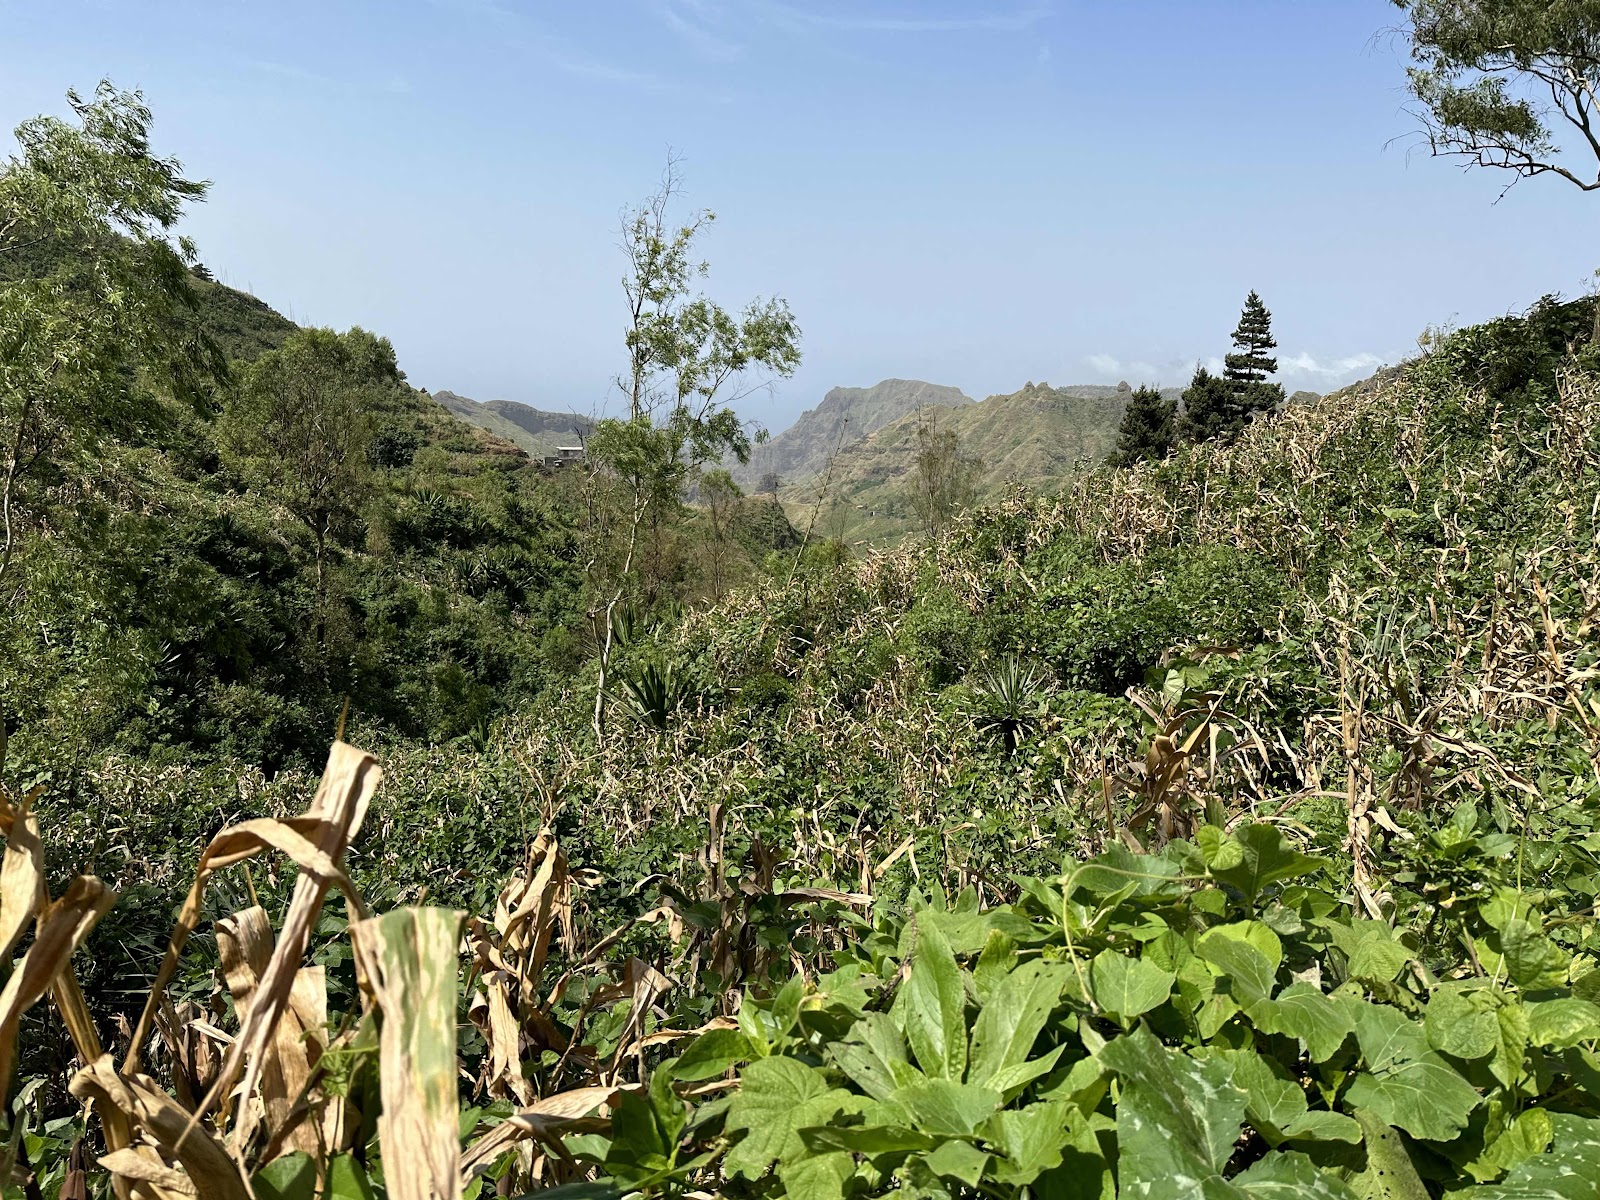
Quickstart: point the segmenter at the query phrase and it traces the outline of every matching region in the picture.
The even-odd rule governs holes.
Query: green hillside
[[[594,420],[567,413],[549,412],[513,401],[479,402],[450,391],[437,391],[431,397],[455,416],[521,448],[536,462],[555,455],[559,446],[579,445],[594,427]]]
[[[1076,470],[1096,464],[1113,448],[1129,391],[1117,387],[1082,385],[1054,388],[1045,383],[1030,383],[1013,394],[992,396],[982,402],[908,413],[840,452],[830,474],[792,482],[781,494],[792,520],[803,526],[816,511],[818,530],[851,543],[895,541],[917,527],[913,494],[919,423],[929,420],[955,434],[963,452],[979,461],[975,487],[979,500],[995,500],[1010,483],[1050,491],[1063,487]],[[1179,389],[1167,389],[1174,398]]]
[[[1020,491],[963,519],[938,543],[842,559],[825,548],[681,617],[630,629],[616,669],[635,719],[597,738],[581,673],[469,745],[393,744],[351,873],[370,903],[398,908],[386,930],[450,905],[486,915],[468,934],[485,955],[523,944],[541,967],[523,978],[457,961],[456,925],[427,953],[460,1006],[503,1012],[500,1043],[463,1031],[435,1069],[447,1106],[523,1086],[590,1111],[616,1062],[642,1083],[603,1140],[565,1125],[563,1180],[617,1193],[671,1120],[679,1179],[707,1195],[756,1196],[755,1181],[821,1170],[872,1196],[885,1169],[940,1180],[959,1169],[1010,1198],[1018,1173],[1099,1195],[1158,1193],[1171,1156],[1243,1199],[1381,1195],[1400,1178],[1411,1195],[1562,1195],[1600,1120],[1599,792],[1595,650],[1600,404],[1592,300],[1462,330],[1402,370],[1252,423],[1235,443],[1184,448],[1164,463],[1081,473],[1055,498]],[[85,978],[102,1005],[126,975],[112,946],[161,946],[160,922],[188,885],[193,850],[234,815],[299,812],[314,777],[171,771],[159,761],[111,759],[40,807],[57,854],[87,858],[147,902],[105,919]],[[361,1008],[341,918],[314,939],[335,1012]],[[163,842],[100,845],[110,798],[128,826],[171,830]],[[186,955],[185,986],[205,994],[217,953],[202,943]],[[516,1125],[478,1104],[471,1138]],[[539,1049],[583,1037],[597,1049],[589,1060]],[[287,897],[289,876],[254,883],[268,904]]]
[[[796,484],[823,472],[836,454],[919,408],[935,406],[959,407],[973,402],[958,389],[915,380],[887,379],[869,388],[838,387],[831,389],[815,409],[806,410],[789,428],[755,447],[747,464],[730,466],[735,479],[748,488],[761,487],[765,478],[775,474],[783,483]]]
[[[301,328],[200,268],[178,222],[208,188],[153,151],[143,96],[109,84],[21,127],[0,184],[0,1200],[1600,1200],[1600,293],[1420,337],[1417,356],[1331,395],[1283,394],[1269,309],[1250,292],[1219,375],[1198,368],[1186,391],[1036,384],[982,401],[915,380],[833,391],[736,479],[720,465],[750,448],[732,398],[800,368],[801,326],[781,297],[727,309],[700,290],[711,211],[680,212],[679,159],[619,224],[628,320],[618,345],[620,417],[595,421],[413,388],[387,339],[363,329]],[[1552,113],[1584,132],[1600,80],[1600,6],[1404,0],[1431,149],[1546,174]],[[1034,21],[878,17],[833,23],[896,38]],[[584,463],[556,470],[529,454],[577,432]],[[1507,89],[1550,66],[1551,111]]]
[[[327,554],[315,556],[313,531],[285,507],[291,500],[270,484],[271,464],[247,461],[233,451],[229,432],[237,397],[254,367],[292,344],[303,332],[257,298],[198,276],[190,279],[193,336],[210,338],[229,363],[228,376],[191,405],[130,376],[131,418],[114,434],[54,454],[40,491],[19,495],[21,539],[8,585],[0,681],[11,762],[71,763],[80,754],[186,747],[275,769],[317,756],[348,697],[353,719],[414,736],[460,736],[544,686],[552,661],[550,646],[572,638],[569,506],[515,445],[461,421],[403,380],[387,342],[355,330],[346,339],[373,356],[359,416],[369,442],[352,476],[351,508],[329,529]],[[0,256],[8,271],[0,286],[59,278],[65,288],[85,288],[72,257],[34,240],[22,256]]]

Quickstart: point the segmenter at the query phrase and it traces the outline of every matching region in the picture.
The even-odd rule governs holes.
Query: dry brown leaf
[[[178,1160],[200,1200],[252,1200],[252,1193],[241,1166],[205,1125],[195,1125],[190,1113],[143,1075],[120,1076],[109,1055],[104,1055],[78,1072],[69,1087],[74,1096],[120,1110],[134,1126],[143,1132],[165,1152]]]
[[[29,924],[45,903],[42,847],[37,819],[30,811],[30,798],[25,796],[14,811],[3,857],[0,861],[0,959],[7,958]]]
[[[243,1074],[243,1096],[253,1095],[267,1057],[266,1048],[286,1007],[307,946],[311,930],[333,878],[306,868],[303,864],[271,959],[258,984],[237,1041],[230,1046],[221,1071],[197,1113],[197,1119],[213,1108]],[[307,814],[307,828],[317,829],[317,852],[336,866],[361,823],[382,775],[373,757],[341,741],[333,744],[314,804]],[[241,1109],[232,1135],[234,1146],[246,1146],[255,1132],[256,1113],[248,1104]],[[183,911],[191,929],[197,915],[200,878]],[[158,979],[158,986],[164,988],[171,972]],[[182,947],[175,933],[173,944]]]
[[[121,1180],[132,1181],[155,1186],[140,1189],[145,1192],[154,1191],[157,1197],[195,1197],[197,1190],[186,1174],[161,1162],[148,1148],[139,1149],[125,1148],[106,1154],[98,1159],[99,1164]]]
[[[394,1200],[456,1200],[460,1193],[459,1111],[456,1084],[456,1008],[459,942],[463,913],[437,908],[405,908],[349,926],[352,946],[376,999],[381,1018],[379,1072],[382,1107],[378,1127],[390,1197]]]
[[[586,1129],[604,1129],[608,1123],[588,1120],[587,1115],[612,1100],[618,1090],[610,1087],[586,1087],[571,1090],[543,1099],[514,1114],[479,1138],[468,1148],[461,1160],[461,1185],[464,1189],[474,1177],[489,1169],[501,1155],[523,1140],[534,1139],[553,1147],[561,1134]]]
[[[74,951],[115,900],[115,894],[94,876],[81,876],[74,879],[64,897],[46,906],[38,916],[34,941],[16,966],[0,997],[0,1081],[9,1080],[18,1025],[24,1012],[43,996],[67,966]]]

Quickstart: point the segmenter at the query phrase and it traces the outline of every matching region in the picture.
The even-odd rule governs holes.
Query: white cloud
[[[1367,377],[1387,361],[1373,353],[1363,352],[1324,360],[1303,352],[1279,359],[1279,377],[1290,390],[1296,390],[1296,385],[1325,390],[1345,385]],[[1201,356],[1194,358],[1174,358],[1161,365],[1139,360],[1126,361],[1109,354],[1097,353],[1081,360],[1100,378],[1109,381],[1127,380],[1134,383],[1158,383],[1163,386],[1180,386],[1188,383],[1196,366],[1201,366],[1213,374],[1221,374],[1226,367],[1222,356]]]
[[[702,0],[651,0],[651,4],[668,28],[704,58],[724,62],[736,61],[744,56],[744,47],[717,34],[711,27],[720,23],[721,13],[719,8]]]
[[[676,85],[655,74],[623,67],[590,54],[570,42],[535,25],[527,16],[495,0],[430,0],[434,7],[461,17],[498,24],[512,29],[511,42],[531,51],[553,68],[572,76],[651,91],[675,90]]]
[[[1144,360],[1123,360],[1111,355],[1101,353],[1086,357],[1083,361],[1098,376],[1109,382],[1127,381],[1136,385],[1174,386],[1178,382],[1187,382],[1193,369],[1193,362],[1172,360],[1163,366]]]
[[[1374,354],[1364,352],[1322,362],[1307,352],[1280,359],[1280,369],[1284,375],[1297,375],[1329,382],[1346,383],[1371,374],[1384,364],[1385,360]]]
[[[945,17],[934,17],[896,14],[879,11],[822,12],[786,3],[772,2],[767,7],[775,13],[809,25],[853,31],[921,33],[926,32],[953,32],[981,30],[1014,32],[1028,29],[1050,15],[1050,7],[1044,4],[1033,4],[1001,13],[974,13]]]

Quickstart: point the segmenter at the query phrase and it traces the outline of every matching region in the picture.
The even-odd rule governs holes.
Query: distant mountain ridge
[[[980,461],[976,485],[979,499],[993,498],[1009,481],[1048,490],[1059,486],[1080,462],[1099,462],[1114,448],[1121,419],[1133,390],[1126,385],[1072,385],[1060,387],[1030,382],[1016,392],[991,396],[980,402],[925,406],[920,413],[915,407],[837,452],[824,494],[822,472],[813,472],[809,478],[792,477],[781,493],[794,520],[804,525],[801,514],[817,510],[824,534],[854,540],[895,540],[917,524],[913,496],[918,422],[926,420],[955,433],[963,452]],[[1162,389],[1165,398],[1176,400],[1182,388]]]
[[[480,402],[447,390],[432,393],[433,399],[455,416],[518,446],[536,460],[556,453],[557,447],[585,439],[592,431],[595,421],[574,414],[542,410],[519,402],[504,400]]]
[[[734,479],[747,487],[759,486],[764,477],[774,473],[787,482],[800,482],[823,471],[832,455],[922,407],[958,407],[975,403],[957,388],[904,379],[886,379],[869,388],[834,387],[816,408],[807,410],[787,429],[754,449],[748,464],[729,466]]]

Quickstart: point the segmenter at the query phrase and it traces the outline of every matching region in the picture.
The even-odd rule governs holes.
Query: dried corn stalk
[[[380,1071],[383,1110],[378,1123],[390,1196],[395,1200],[453,1200],[461,1194],[459,1114],[456,1081],[455,1013],[457,990],[457,951],[463,913],[434,908],[405,908],[350,926],[351,941],[381,1012]]]

